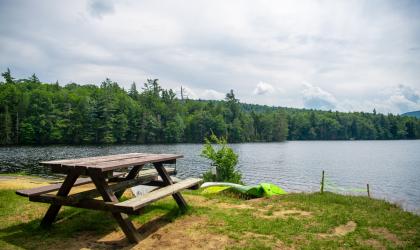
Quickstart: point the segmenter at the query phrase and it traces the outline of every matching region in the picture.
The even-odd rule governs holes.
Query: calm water
[[[320,179],[322,170],[326,170],[327,190],[336,192],[366,195],[365,186],[369,182],[372,196],[397,202],[410,211],[420,212],[420,140],[414,141],[309,141],[274,143],[255,143],[233,144],[234,149],[240,156],[239,169],[243,174],[244,181],[248,184],[256,184],[260,182],[273,182],[291,192],[319,190]],[[177,162],[178,177],[199,176],[209,168],[209,163],[200,156],[201,144],[177,144],[175,145],[135,145],[113,146],[61,146],[39,147],[6,147],[0,148],[0,172],[13,172],[22,171],[37,175],[50,175],[49,171],[36,163],[45,160],[136,152],[167,153],[178,153],[186,156]]]

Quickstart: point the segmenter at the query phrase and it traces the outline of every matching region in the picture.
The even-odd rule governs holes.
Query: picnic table
[[[41,162],[40,164],[50,168],[55,173],[66,174],[64,182],[36,188],[16,191],[21,196],[29,197],[30,201],[47,203],[51,204],[41,222],[41,226],[48,227],[53,223],[62,205],[97,210],[110,211],[130,242],[135,243],[141,239],[127,214],[137,214],[142,207],[167,196],[172,195],[178,205],[182,209],[186,209],[187,204],[180,192],[181,190],[197,186],[201,180],[196,178],[191,178],[174,183],[170,176],[175,172],[175,168],[166,168],[163,164],[175,164],[177,159],[184,156],[173,154],[158,154],[130,153],[123,154],[83,158],[58,160]],[[119,199],[126,189],[142,184],[158,186],[159,188],[147,194],[120,202]],[[93,188],[79,192],[70,193],[73,186],[89,185]],[[149,163],[153,164],[154,169],[142,170],[143,166]],[[128,173],[116,171],[129,168]]]

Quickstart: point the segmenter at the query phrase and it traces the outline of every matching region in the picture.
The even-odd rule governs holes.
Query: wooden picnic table
[[[175,172],[174,168],[165,168],[163,164],[175,164],[177,159],[184,156],[173,154],[158,154],[130,153],[123,154],[73,159],[58,160],[41,162],[40,164],[51,168],[54,173],[67,174],[62,183],[26,190],[17,190],[17,194],[28,197],[30,201],[49,203],[51,204],[49,208],[41,222],[41,226],[48,227],[53,223],[62,205],[98,210],[109,211],[118,223],[131,243],[138,242],[140,238],[133,224],[129,219],[127,214],[137,214],[140,208],[171,194],[181,209],[186,209],[187,204],[180,192],[181,190],[197,186],[201,179],[191,178],[175,183],[169,175]],[[161,187],[144,195],[120,202],[119,199],[126,189],[140,184],[155,185]],[[72,187],[84,185],[93,183],[95,187],[81,192],[70,194]],[[149,163],[153,163],[154,169],[142,170],[143,166]],[[115,171],[130,168],[127,174]],[[102,200],[94,199],[102,196]],[[87,178],[78,178],[86,175]],[[159,175],[162,180],[157,180]]]

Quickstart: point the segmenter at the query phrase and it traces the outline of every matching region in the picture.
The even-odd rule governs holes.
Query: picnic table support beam
[[[128,174],[124,179],[126,180],[130,180],[135,178],[138,174],[141,169],[142,169],[144,165],[136,165],[138,166],[133,166],[129,173]],[[115,196],[119,199],[122,196],[126,189],[125,189],[115,192]]]
[[[121,212],[122,211],[117,209],[112,205],[115,203],[108,202],[104,202],[101,200],[92,199],[76,200],[72,199],[70,196],[64,197],[57,196],[50,194],[40,194],[42,195],[30,196],[29,199],[30,201],[37,202],[53,204],[57,205],[74,207],[81,208],[96,210]]]
[[[79,173],[75,170],[69,172],[63,183],[57,193],[57,197],[58,196],[66,197],[69,193],[74,184],[79,176]],[[49,208],[41,222],[41,226],[44,227],[49,227],[54,221],[61,207],[61,205],[52,204]]]
[[[173,180],[172,180],[164,167],[162,162],[153,163],[154,166],[162,179],[163,182],[165,186],[171,185],[173,184]],[[186,210],[188,205],[187,204],[181,193],[178,192],[172,195],[175,200],[180,208],[182,210]]]
[[[109,187],[103,174],[100,170],[94,169],[88,169],[88,172],[97,189],[105,202],[118,202],[118,199],[111,189]],[[112,214],[115,219],[116,220],[128,239],[132,243],[138,243],[140,240],[140,236],[136,230],[134,226],[130,220],[127,214],[116,212],[112,212]]]

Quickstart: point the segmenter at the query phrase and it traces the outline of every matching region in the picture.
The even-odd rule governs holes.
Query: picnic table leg
[[[75,171],[72,171],[68,173],[68,174],[57,193],[57,196],[61,196],[66,197],[69,193],[74,184],[79,176],[79,173]],[[61,205],[52,204],[49,208],[41,222],[41,226],[43,227],[47,227],[51,225],[54,221],[61,207]]]
[[[143,167],[145,165],[136,165],[138,166],[133,166],[133,167],[128,174],[124,179],[126,180],[130,180],[135,178],[139,172]],[[124,190],[120,190],[122,191],[115,192],[115,196],[118,198],[120,198],[123,194],[125,192],[125,188]]]
[[[113,192],[109,187],[104,176],[102,172],[98,171],[95,169],[89,169],[89,174],[97,189],[105,202],[118,202],[118,199]],[[121,213],[117,212],[112,212],[113,217],[114,217],[125,234],[128,239],[131,243],[138,243],[140,240],[140,236],[137,232],[134,226],[126,214]]]
[[[154,166],[162,179],[165,186],[171,185],[173,184],[173,180],[172,180],[161,162],[156,162],[158,163],[153,163]],[[175,200],[180,208],[183,210],[187,209],[187,204],[180,192],[178,192],[172,195]]]

